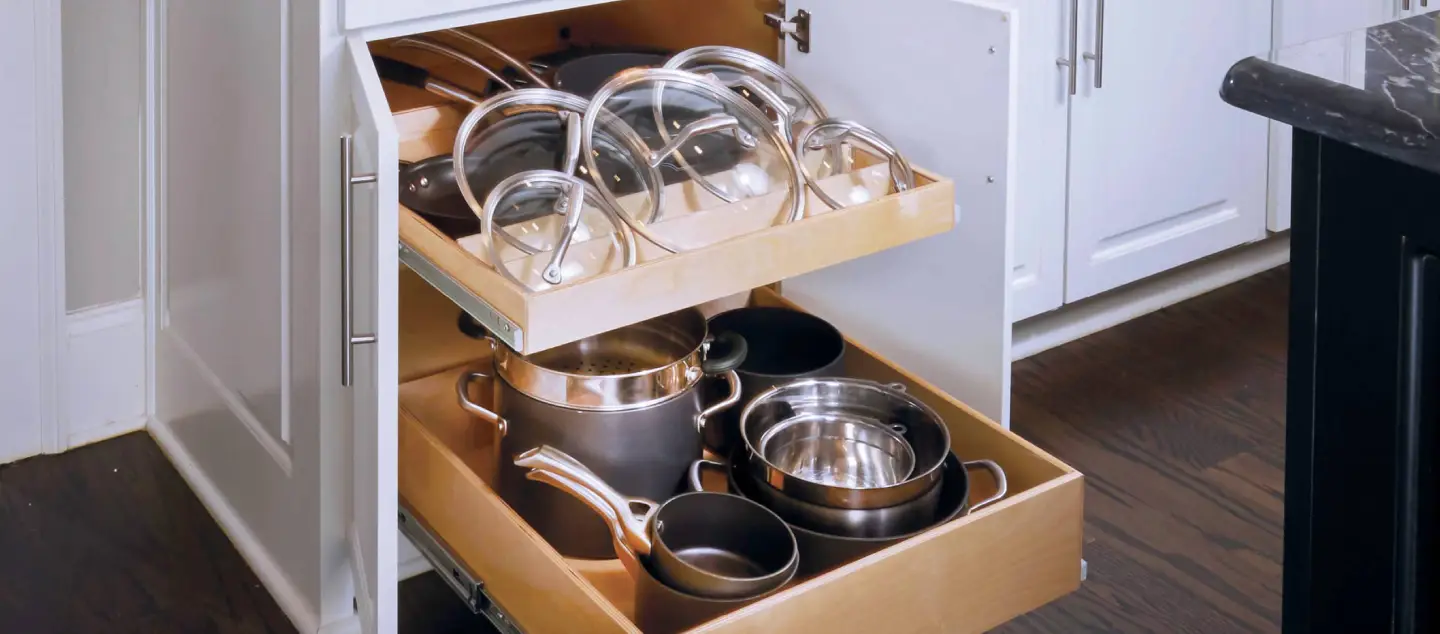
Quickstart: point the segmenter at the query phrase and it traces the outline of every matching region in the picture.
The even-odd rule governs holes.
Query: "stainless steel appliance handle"
[[[1070,33],[1069,56],[1064,58],[1058,58],[1056,62],[1058,66],[1068,68],[1068,77],[1069,95],[1073,96],[1077,95],[1078,69],[1077,57],[1078,53],[1078,18],[1079,0],[1071,0],[1070,13]]]
[[[353,186],[377,182],[377,173],[354,174],[354,154],[353,137],[344,134],[341,138],[341,190],[340,194],[341,226],[341,327],[342,340],[341,353],[341,384],[347,388],[353,383],[354,363],[353,345],[374,344],[377,337],[373,334],[356,335],[354,331],[353,288]]]
[[[1409,11],[1411,8],[1411,0],[1402,0],[1401,7],[1401,11]]]
[[[1097,0],[1095,31],[1095,53],[1084,53],[1084,59],[1094,62],[1094,88],[1098,89],[1102,88],[1103,81],[1104,47],[1104,30],[1105,0]]]

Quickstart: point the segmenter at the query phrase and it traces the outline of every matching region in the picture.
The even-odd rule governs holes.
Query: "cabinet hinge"
[[[473,613],[486,617],[500,634],[524,634],[522,630],[486,592],[483,581],[453,555],[440,539],[402,503],[399,510],[398,523],[401,531],[431,564],[435,572],[454,590]]]
[[[784,40],[787,35],[796,42],[797,50],[801,53],[809,53],[811,44],[810,25],[811,14],[805,10],[798,10],[795,15],[787,21],[782,14],[768,13],[764,16],[766,24],[777,30],[780,39]]]

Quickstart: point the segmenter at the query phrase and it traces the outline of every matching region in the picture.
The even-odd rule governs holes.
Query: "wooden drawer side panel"
[[[695,631],[729,634],[781,632],[944,632],[948,633],[982,632],[1078,589],[1081,554],[1083,477],[1073,474],[1007,501],[1004,508],[975,516],[962,530],[929,533],[836,570],[795,589],[709,623]]]
[[[466,445],[462,439],[452,439],[448,444],[402,408],[399,431],[400,490],[403,501],[449,544],[486,584],[486,590],[510,616],[531,632],[588,632],[597,634],[635,632],[633,626],[592,586],[566,565],[563,559],[498,498],[463,459],[449,448]]]

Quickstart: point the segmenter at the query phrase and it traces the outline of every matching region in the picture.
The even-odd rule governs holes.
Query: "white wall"
[[[66,306],[71,311],[138,297],[141,291],[142,147],[144,56],[143,0],[62,0],[62,34],[64,65],[65,186]],[[31,0],[6,0],[10,4],[26,4]]]

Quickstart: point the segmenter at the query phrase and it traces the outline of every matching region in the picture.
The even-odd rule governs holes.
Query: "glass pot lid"
[[[702,247],[735,236],[734,230],[657,232],[656,225],[720,207],[761,217],[763,227],[790,222],[803,217],[805,200],[803,175],[789,142],[763,111],[715,78],[673,69],[631,69],[618,74],[598,90],[584,116],[581,136],[584,165],[592,172],[599,170],[605,128],[599,124],[608,111],[644,140],[643,167],[659,170],[666,186],[650,191],[648,196],[623,195],[606,179],[596,179],[600,195],[618,211],[623,222],[648,241],[671,253]]]
[[[800,157],[806,183],[819,199],[832,209],[868,202],[890,192],[873,192],[864,178],[871,175],[854,169],[855,157],[851,151],[837,152],[833,151],[849,142],[856,142],[887,162],[890,185],[896,193],[915,188],[915,174],[907,159],[884,137],[874,130],[854,121],[832,118],[826,118],[806,125],[798,132],[794,140],[795,153]],[[852,178],[837,177],[826,181],[824,187],[809,167],[818,161],[826,172],[833,174],[850,174]],[[844,161],[844,165],[829,165],[837,157]],[[823,154],[819,159],[811,160],[814,154]]]
[[[486,225],[483,202],[500,182],[518,173],[536,170],[555,170],[591,179],[593,174],[609,180],[616,191],[646,195],[662,183],[659,170],[645,166],[641,158],[647,150],[643,140],[614,116],[602,115],[595,150],[597,154],[594,166],[579,166],[572,157],[578,152],[578,124],[567,123],[586,111],[588,101],[571,93],[541,88],[525,88],[502,93],[484,101],[469,113],[458,129],[452,152],[452,165],[465,167],[463,176],[457,168],[456,180],[461,196],[481,223],[480,243],[487,243],[492,230],[509,248],[530,256],[555,249],[566,232],[567,219],[555,213],[554,196],[535,191],[517,193],[495,209],[497,216]],[[585,214],[574,237],[582,241],[614,230],[602,215]],[[567,142],[573,128],[574,142]]]
[[[531,170],[511,175],[496,185],[487,197],[482,212],[482,227],[489,263],[506,278],[519,285],[538,290],[634,265],[638,255],[633,235],[614,209],[599,196],[594,185],[574,175],[551,170]],[[541,205],[551,209],[563,221],[553,249],[536,254],[527,254],[503,248],[494,223],[500,209],[524,203]],[[599,223],[609,223],[609,230],[602,233],[586,229]],[[588,216],[592,218],[589,225],[582,221]]]
[[[769,109],[771,117],[788,141],[802,122],[820,120],[830,116],[823,104],[807,87],[777,63],[761,55],[748,50],[724,46],[703,46],[686,50],[676,54],[665,64],[665,68],[690,71],[702,75],[713,75],[721,82],[740,93],[758,107]]]

